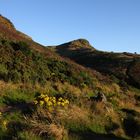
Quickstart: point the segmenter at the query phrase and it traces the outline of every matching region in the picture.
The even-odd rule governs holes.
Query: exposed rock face
[[[106,103],[107,101],[107,99],[105,95],[103,94],[105,93],[99,92],[98,92],[97,96],[93,97],[90,97],[90,100],[93,101],[102,102]]]

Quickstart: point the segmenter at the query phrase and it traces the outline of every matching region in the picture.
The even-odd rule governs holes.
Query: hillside
[[[139,70],[140,66],[139,55],[127,53],[111,53],[99,51],[92,47],[88,41],[84,39],[80,39],[73,41],[54,47],[46,47],[33,41],[29,36],[16,30],[11,21],[0,15],[0,96],[0,139],[5,140],[55,140],[108,140],[117,140],[134,139],[139,140],[140,136],[140,75]]]
[[[86,43],[84,44],[80,42],[80,44],[79,41],[80,40],[74,40],[74,41],[57,46],[56,47],[56,52],[60,54],[61,56],[69,58],[77,63],[90,68],[98,71],[106,75],[108,75],[118,79],[119,80],[119,84],[125,83],[125,82],[132,85],[137,87],[140,88],[140,71],[138,70],[140,67],[140,55],[136,54],[127,53],[127,52],[122,53],[118,53],[110,52],[112,53],[100,51],[93,48],[88,42],[89,41],[84,40],[82,41]],[[77,44],[78,42],[80,47],[78,48],[76,42]]]

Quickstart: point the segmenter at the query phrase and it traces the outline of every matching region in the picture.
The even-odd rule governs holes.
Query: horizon
[[[98,50],[104,51],[115,52],[128,52],[133,53],[135,52],[140,54],[140,30],[139,26],[140,24],[140,20],[138,17],[140,13],[139,5],[140,1],[136,0],[130,1],[132,0],[124,0],[123,2],[120,0],[114,0],[113,2],[110,0],[87,0],[86,2],[78,0],[75,2],[74,0],[68,1],[60,0],[59,2],[46,0],[39,1],[35,2],[32,0],[29,1],[25,0],[17,1],[19,0],[13,0],[9,1],[1,0],[0,10],[0,14],[5,17],[9,19],[14,25],[16,29],[32,37],[34,41],[35,41],[45,46],[57,45],[81,38],[88,40],[92,46]]]

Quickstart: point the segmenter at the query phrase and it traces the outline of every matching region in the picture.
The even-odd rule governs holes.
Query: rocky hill
[[[0,96],[0,139],[5,140],[30,140],[31,138],[37,140],[50,140],[54,139],[59,140],[118,140],[132,139],[139,140],[140,136],[140,75],[139,71],[140,65],[140,57],[138,54],[124,53],[112,53],[100,51],[92,47],[88,41],[84,39],[79,39],[60,45],[54,47],[52,46],[46,47],[33,41],[32,39],[23,33],[19,32],[10,21],[2,16],[0,16]]]

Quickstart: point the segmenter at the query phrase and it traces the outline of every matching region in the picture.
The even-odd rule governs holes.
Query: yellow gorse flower
[[[46,95],[42,94],[41,93],[40,98],[44,98],[45,96]]]
[[[61,102],[58,101],[57,104],[60,105],[61,105]]]
[[[63,107],[68,105],[69,103],[69,101],[68,100],[61,97],[59,98],[49,96],[51,97],[47,96],[49,95],[42,94],[41,95],[37,97],[34,101],[35,106],[36,105],[39,104],[40,106],[47,107],[49,110],[50,106],[51,108],[57,106],[55,107],[59,106],[62,106]]]
[[[46,103],[48,104],[46,105],[50,106],[54,104],[50,101]]]
[[[7,123],[8,123],[5,119],[2,123],[4,129],[7,129]]]
[[[34,100],[34,104],[38,104],[38,101],[36,100]]]
[[[42,106],[44,105],[44,101],[40,101],[39,103],[41,107]]]
[[[50,101],[49,100],[49,97],[45,97],[44,100],[46,102]]]

